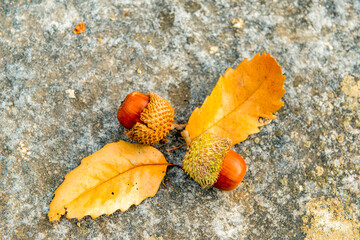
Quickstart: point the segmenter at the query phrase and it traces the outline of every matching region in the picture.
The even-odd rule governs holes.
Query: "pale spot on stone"
[[[219,49],[217,46],[212,46],[210,49],[210,54],[212,54],[216,53]]]
[[[238,18],[239,19],[233,19],[232,22],[233,26],[232,27],[240,29],[241,28],[244,26],[244,21],[242,19]]]
[[[68,89],[65,91],[66,93],[69,97],[70,98],[74,99],[75,97],[76,99],[75,92],[73,89]]]
[[[350,96],[357,98],[360,97],[360,81],[355,81],[354,77],[350,76],[345,76],[342,80],[341,84],[342,88],[342,92],[347,95]]]
[[[30,150],[25,146],[23,142],[20,142],[19,144],[19,148],[18,146],[17,150],[20,151],[21,155],[24,160],[29,160],[28,154],[29,155],[32,153],[28,151]]]
[[[163,240],[163,237],[156,237],[153,236],[151,237],[144,240]]]
[[[311,142],[309,141],[303,141],[303,143],[306,148],[310,148],[311,146]]]
[[[324,172],[324,169],[320,166],[318,166],[314,169],[316,170],[316,174],[317,176],[321,176]]]
[[[337,137],[337,141],[340,143],[342,143],[344,140],[344,136],[342,135],[338,135]]]
[[[285,186],[289,185],[288,184],[288,179],[286,178],[284,178],[280,180],[280,183]]]
[[[339,201],[335,199],[330,198],[326,200],[323,198],[318,199],[313,199],[309,201],[306,205],[307,210],[306,214],[302,217],[303,223],[301,229],[306,235],[306,240],[324,239],[331,240],[339,240],[337,239],[348,240],[359,239],[360,237],[358,229],[359,223],[356,217],[356,208],[349,206],[345,206]]]

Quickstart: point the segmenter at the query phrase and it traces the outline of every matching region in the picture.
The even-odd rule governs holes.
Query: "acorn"
[[[174,119],[174,110],[169,102],[151,91],[148,95],[137,92],[131,92],[124,100],[118,110],[117,117],[121,125],[130,130],[124,133],[130,139],[146,145],[154,145],[165,137],[171,129]]]
[[[242,180],[245,175],[247,167],[245,162],[243,158],[236,152],[230,149],[229,153],[226,155],[224,160],[223,161],[222,168],[219,174],[217,181],[214,183],[213,187],[217,188],[221,190],[230,191],[235,189],[239,184]]]
[[[148,104],[151,98],[147,95],[139,92],[132,92],[127,95],[125,99],[122,103],[118,110],[117,114],[117,118],[121,125],[128,129],[131,129],[136,123],[137,122],[143,123],[140,118],[140,116],[144,109]]]
[[[231,149],[232,143],[230,139],[221,138],[211,133],[203,133],[203,134],[195,138],[191,143],[183,161],[183,169],[190,177],[200,184],[201,188],[208,188],[212,186],[221,190],[229,191],[235,189],[242,180],[246,172],[246,164],[244,160],[241,156]]]

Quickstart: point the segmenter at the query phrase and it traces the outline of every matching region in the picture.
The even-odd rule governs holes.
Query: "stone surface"
[[[324,239],[330,236],[340,239],[359,239],[360,192],[359,187],[360,177],[360,5],[359,1],[240,1],[231,0],[209,1],[53,1],[16,1],[4,0],[0,5],[0,239],[264,239]],[[106,144],[126,138],[116,119],[116,111],[122,99],[131,91],[153,91],[170,100],[176,108],[176,123],[186,123],[193,109],[199,106],[228,67],[235,67],[244,59],[263,51],[270,52],[282,67],[286,76],[284,106],[277,114],[278,118],[235,148],[246,160],[248,171],[240,187],[231,192],[222,192],[215,189],[204,190],[178,169],[170,168],[156,196],[123,213],[119,212],[94,219],[70,220],[63,218],[59,221],[50,223],[47,216],[53,193],[62,182],[66,174],[79,165],[82,158],[98,150]],[[179,133],[172,132],[166,144],[155,145],[165,154],[169,162],[180,164],[185,152],[185,148],[169,153],[164,149],[182,144]],[[77,36],[71,31],[80,21],[85,23],[87,31]]]

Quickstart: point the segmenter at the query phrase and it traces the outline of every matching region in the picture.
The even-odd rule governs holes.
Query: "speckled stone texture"
[[[360,186],[360,1],[237,1],[233,0],[205,1],[92,1],[83,0],[15,1],[5,0],[0,3],[0,233],[0,239],[269,239],[359,239]],[[242,143],[233,148],[245,158],[248,168],[244,181],[233,192],[222,192],[215,189],[204,190],[179,169],[170,168],[157,194],[123,213],[119,212],[92,220],[89,216],[81,220],[63,218],[59,221],[49,223],[47,215],[54,192],[64,179],[65,175],[80,164],[81,159],[100,149],[107,143],[126,139],[116,119],[116,111],[122,99],[131,91],[155,92],[171,101],[176,108],[176,123],[186,123],[194,107],[199,107],[228,67],[235,67],[243,60],[263,51],[271,53],[282,67],[287,91],[283,99],[286,105],[277,112],[278,118]],[[167,143],[156,145],[171,163],[180,164],[185,153],[184,148],[168,153],[164,149],[180,145],[183,141],[176,130],[169,135]],[[71,31],[80,21],[85,23],[87,31],[77,36]]]

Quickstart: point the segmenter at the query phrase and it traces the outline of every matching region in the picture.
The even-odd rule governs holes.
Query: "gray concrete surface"
[[[0,2],[0,221],[0,239],[346,239],[359,239],[360,202],[359,198],[360,164],[360,1],[250,1],[246,0],[192,1],[62,1],[18,1],[6,0]],[[284,107],[277,112],[278,118],[235,148],[245,159],[249,167],[244,182],[233,192],[222,192],[215,189],[204,190],[178,169],[170,168],[165,179],[166,189],[162,184],[157,195],[123,213],[118,211],[109,216],[102,216],[94,220],[89,217],[79,220],[65,220],[49,223],[47,215],[54,191],[62,182],[66,174],[79,165],[82,158],[98,150],[106,144],[126,138],[116,119],[116,111],[122,99],[131,91],[153,91],[170,100],[176,108],[176,123],[185,123],[194,108],[199,106],[228,67],[235,67],[244,59],[264,51],[270,52],[282,67],[286,76],[285,85]],[[180,164],[186,149],[166,153],[165,149],[181,144],[180,133],[174,132],[169,135],[167,143],[155,145],[166,155],[168,162]],[[79,22],[85,22],[87,30],[82,34],[74,35],[72,30]]]

